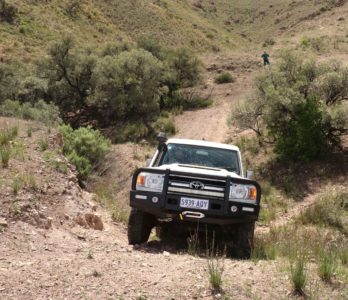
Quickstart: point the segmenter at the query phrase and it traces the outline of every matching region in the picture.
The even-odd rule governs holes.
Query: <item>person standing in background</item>
[[[264,52],[261,56],[263,58],[264,66],[269,65],[270,65],[269,58],[270,56],[266,51],[265,49]]]

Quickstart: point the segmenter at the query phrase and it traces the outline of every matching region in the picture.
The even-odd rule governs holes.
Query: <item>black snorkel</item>
[[[168,139],[167,138],[166,134],[164,132],[160,132],[157,137],[158,142],[158,146],[157,147],[158,151],[161,151],[166,150],[167,147],[166,143]]]

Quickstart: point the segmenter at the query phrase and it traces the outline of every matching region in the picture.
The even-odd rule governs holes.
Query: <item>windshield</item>
[[[159,165],[174,164],[180,164],[193,165],[214,168],[224,169],[228,171],[233,172],[240,174],[238,155],[237,151],[226,149],[207,147],[194,145],[178,144],[168,144],[166,151],[159,161]]]

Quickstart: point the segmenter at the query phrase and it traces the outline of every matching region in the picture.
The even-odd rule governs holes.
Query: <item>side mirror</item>
[[[150,158],[146,160],[146,167],[149,167],[152,160],[151,158]]]
[[[252,170],[247,170],[246,174],[246,178],[251,179],[253,179],[254,173]]]

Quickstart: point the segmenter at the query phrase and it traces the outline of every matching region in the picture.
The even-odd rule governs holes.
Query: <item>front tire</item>
[[[254,232],[255,226],[255,222],[249,222],[247,223],[243,223],[238,225],[236,233],[236,250],[238,258],[244,259],[248,259],[251,257],[253,246]]]
[[[128,241],[130,245],[141,244],[147,242],[150,235],[152,229],[155,225],[156,221],[154,217],[150,214],[141,211],[135,208],[132,208],[129,218],[128,223]]]

